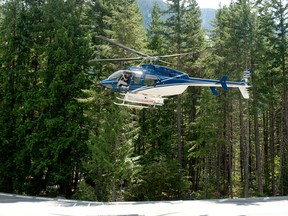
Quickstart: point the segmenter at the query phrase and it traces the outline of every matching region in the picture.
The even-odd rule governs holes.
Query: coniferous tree
[[[242,67],[242,71],[246,69],[251,67],[253,59],[253,48],[254,40],[253,36],[255,29],[255,15],[251,11],[251,4],[247,1],[240,1],[230,6],[231,13],[230,15],[233,23],[230,27],[230,31],[228,30],[231,37],[230,46],[231,44],[231,51],[235,53],[235,57],[237,58],[238,62],[238,67]],[[240,119],[241,131],[240,136],[242,137],[243,143],[242,141],[243,146],[242,151],[243,151],[244,173],[244,197],[249,197],[249,177],[251,174],[249,167],[252,163],[250,155],[251,154],[250,141],[249,116],[249,112],[248,101],[244,102],[240,99],[239,103]],[[240,79],[240,73],[238,76],[234,76],[235,78]],[[238,50],[238,53],[235,52],[235,48]],[[237,45],[234,41],[238,41]]]
[[[0,143],[1,165],[0,169],[1,175],[0,179],[2,191],[13,192],[22,192],[25,179],[25,173],[27,170],[27,166],[25,152],[25,129],[20,127],[24,119],[23,100],[24,92],[26,87],[24,83],[26,82],[25,77],[21,76],[26,73],[26,62],[29,61],[29,51],[27,48],[27,44],[23,39],[22,35],[27,33],[21,24],[21,20],[25,15],[25,7],[21,2],[15,1],[7,1],[1,8],[1,41],[0,54],[1,62],[0,73],[1,81],[0,104],[1,108],[0,115]]]
[[[36,195],[42,191],[49,193],[49,186],[59,186],[59,193],[69,197],[77,186],[80,163],[78,158],[85,155],[87,135],[84,126],[83,106],[77,102],[76,98],[81,96],[81,88],[85,87],[88,82],[84,73],[87,68],[88,46],[81,23],[82,12],[83,6],[81,2],[56,0],[45,3],[40,1],[36,2],[10,1],[5,2],[1,35],[1,59],[2,57],[1,79],[9,81],[1,94],[10,96],[2,102],[1,125],[8,122],[8,126],[2,134],[1,141],[1,152],[6,148],[7,161],[7,168],[13,164],[16,168],[14,174],[3,170],[4,180],[8,179],[10,183],[2,190],[24,192]],[[16,165],[10,161],[17,161]],[[11,143],[13,148],[8,147]],[[3,41],[12,41],[7,43]]]
[[[287,109],[288,103],[288,89],[286,84],[288,79],[287,78],[287,41],[288,25],[287,21],[288,17],[288,3],[280,0],[281,1],[272,1],[272,4],[275,9],[274,16],[275,16],[274,20],[276,25],[277,38],[276,46],[279,53],[279,62],[281,73],[281,101],[282,99],[281,107],[282,105],[281,112],[281,127],[282,131],[280,134],[280,150],[279,154],[280,158],[280,168],[279,172],[278,183],[275,189],[275,195],[280,186],[284,195],[288,194],[287,180],[288,176],[287,174],[288,166],[287,160],[288,160],[287,154],[288,152],[288,107]]]
[[[204,37],[203,31],[201,29],[200,11],[196,1],[187,1],[171,0],[167,2],[168,4],[168,8],[166,12],[169,16],[166,21],[166,30],[165,34],[168,44],[170,44],[168,52],[180,53],[187,51],[193,51],[197,52],[203,47]],[[183,139],[183,134],[181,130],[182,121],[181,119],[182,115],[180,105],[180,96],[178,96],[177,109],[177,120],[178,152],[178,158],[180,167],[184,167],[184,159],[183,152],[184,148],[183,143],[185,142]],[[180,56],[177,59],[177,69],[181,70],[186,69],[184,62],[181,61]],[[184,71],[191,75],[192,75],[193,71]],[[196,105],[194,100],[192,100],[192,107]]]
[[[144,29],[142,25],[142,19],[143,19],[136,1],[134,0],[126,0],[120,2],[117,4],[112,5],[111,16],[106,18],[105,20],[110,27],[109,29],[106,29],[106,34],[113,39],[118,42],[137,50],[144,52],[143,50],[146,46],[146,35]],[[124,52],[122,48],[114,49],[114,53],[123,57],[127,57],[132,54]]]
[[[86,143],[87,137],[87,132],[85,129],[85,118],[83,114],[84,106],[76,101],[82,94],[81,89],[85,88],[88,83],[87,77],[85,73],[88,67],[87,62],[89,55],[89,51],[88,42],[85,38],[85,33],[81,21],[83,13],[83,2],[54,0],[45,5],[44,9],[43,18],[45,25],[47,45],[45,52],[46,56],[46,67],[43,74],[43,82],[44,86],[43,93],[45,105],[43,108],[43,115],[46,119],[43,121],[47,137],[45,146],[50,154],[46,155],[48,164],[48,171],[46,175],[47,181],[51,184],[59,184],[59,189],[61,193],[69,197],[72,193],[73,189],[77,186],[79,169],[81,164],[79,160],[87,151]],[[60,166],[55,166],[55,164],[60,164]]]
[[[283,59],[286,54],[285,47],[287,31],[287,23],[285,23],[285,16],[287,16],[287,3],[286,5],[281,1],[269,2],[271,1],[257,1],[257,8],[259,12],[260,20],[260,30],[259,35],[262,35],[263,41],[262,45],[263,49],[262,58],[258,63],[260,66],[262,73],[257,76],[258,89],[258,93],[262,109],[264,113],[263,117],[264,127],[264,149],[263,161],[264,163],[264,193],[276,194],[282,181],[282,168],[287,167],[282,163],[285,161],[283,151],[285,144],[285,139],[283,135],[285,131],[284,127],[285,121],[283,117],[285,112],[284,110],[286,106],[283,104],[284,100],[285,88],[282,84],[286,76],[284,76],[283,69],[286,63]],[[277,109],[281,109],[281,115],[277,114]],[[281,133],[277,133],[276,131],[281,131]],[[279,144],[280,148],[276,148]]]
[[[164,30],[163,26],[164,22],[163,19],[163,14],[157,3],[155,3],[151,13],[151,22],[148,26],[147,33],[148,44],[148,48],[156,53],[157,55],[164,54],[164,47],[165,43],[164,34],[163,36]]]
[[[141,155],[141,163],[142,167],[138,177],[144,180],[139,184],[135,185],[133,192],[138,199],[159,199],[176,198],[181,197],[181,193],[187,189],[187,181],[180,176],[179,173],[173,173],[179,168],[176,158],[174,141],[175,139],[175,131],[174,127],[175,121],[173,110],[175,106],[173,100],[166,100],[165,106],[160,107],[156,110],[144,110],[140,112],[139,127],[139,134],[135,142],[137,146],[135,150],[137,154]],[[148,47],[154,55],[165,54],[165,47],[168,46],[167,41],[164,36],[165,27],[163,26],[164,18],[162,13],[157,5],[155,5],[152,12],[151,23],[148,27],[147,32],[149,42]],[[148,182],[159,182],[159,184],[152,188]],[[160,175],[165,175],[165,178],[159,179]],[[164,180],[166,184],[161,183]],[[147,194],[143,193],[147,190]],[[158,64],[161,62],[155,62]]]
[[[255,58],[253,54],[255,50],[255,40],[254,36],[256,27],[255,15],[252,11],[250,2],[245,1],[240,1],[232,4],[228,7],[221,8],[217,13],[215,25],[215,29],[212,33],[212,43],[214,43],[214,49],[217,56],[212,57],[217,61],[213,61],[216,67],[216,75],[225,72],[232,79],[240,80],[243,70],[252,66]],[[227,100],[228,94],[230,99],[232,91],[231,91],[219,96],[223,97],[220,103],[222,103],[222,111],[226,117],[222,127],[224,128],[222,136],[223,139],[229,140],[228,144],[223,146],[219,152],[228,152],[218,156],[223,157],[229,157],[220,164],[218,165],[220,177],[222,174],[224,178],[224,184],[229,181],[229,187],[230,195],[232,196],[233,183],[231,167],[234,162],[232,161],[233,157],[232,153],[233,151],[232,139],[236,139],[233,134],[233,128],[238,127],[237,124],[241,124],[239,129],[240,145],[240,149],[241,181],[242,179],[242,167],[244,171],[243,180],[245,184],[244,196],[248,196],[248,176],[252,175],[251,170],[247,168],[253,164],[250,156],[251,152],[251,147],[249,123],[249,107],[246,102],[244,103],[241,98],[239,100],[239,104],[230,104],[231,99]],[[234,116],[238,112],[239,120],[238,122]],[[222,192],[226,193],[227,189]],[[240,98],[239,91],[237,92]],[[224,162],[229,160],[229,163]],[[235,96],[233,100],[236,100]]]
[[[115,93],[106,91],[98,87],[93,85],[91,91],[97,91],[97,95],[88,91],[91,95],[91,99],[88,104],[91,109],[86,112],[88,117],[94,122],[91,122],[90,142],[89,144],[90,156],[88,160],[85,160],[85,167],[87,173],[85,177],[86,183],[94,188],[97,199],[102,200],[122,200],[124,196],[130,197],[129,193],[122,188],[130,188],[134,178],[136,178],[127,167],[127,163],[133,166],[132,157],[132,143],[135,127],[137,130],[137,124],[135,125],[137,118],[134,113],[126,109],[121,108],[112,103],[115,98]],[[117,3],[109,2],[96,1],[94,2],[101,5],[103,10],[110,11],[104,15],[103,11],[100,13],[104,21],[102,27],[95,31],[96,35],[99,32],[105,36],[134,49],[144,52],[143,50],[146,46],[146,38],[144,29],[142,25],[142,17],[136,1],[126,0]],[[133,55],[120,48],[106,42],[97,40],[95,48],[99,56],[110,57],[128,57]],[[114,71],[125,68],[128,65],[121,62],[107,65],[99,63],[95,65],[96,77],[100,79],[108,76]],[[109,176],[110,181],[107,181],[107,176]],[[100,80],[96,79],[95,83]],[[95,105],[98,108],[94,109]]]

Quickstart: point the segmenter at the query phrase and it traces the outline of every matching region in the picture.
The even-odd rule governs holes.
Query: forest
[[[167,9],[163,11],[156,3],[151,12],[151,21],[145,29],[142,23],[143,18],[136,0],[0,0],[0,192],[53,197],[60,196],[72,199],[100,201],[127,201],[225,198],[260,196],[288,196],[288,94],[287,75],[288,51],[287,42],[288,20],[288,3],[284,0],[236,0],[218,9],[210,31],[205,31],[201,25],[201,12],[196,0],[167,0]],[[239,81],[246,69],[252,69],[250,99],[243,99],[238,90],[220,91],[216,98],[207,87],[191,87],[181,95],[169,97],[162,107],[147,109],[131,109],[113,104],[118,93],[106,90],[98,82],[116,71],[141,62],[94,62],[98,58],[134,57],[131,53],[97,38],[97,34],[102,35],[141,52],[153,55],[196,52],[192,55],[169,59],[169,66],[195,77],[218,79],[223,75],[228,75],[228,80]]]

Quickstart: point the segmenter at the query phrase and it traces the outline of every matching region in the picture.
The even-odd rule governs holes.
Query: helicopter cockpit
[[[134,71],[124,70],[120,70],[118,71],[117,71],[110,76],[109,75],[108,80],[115,81],[117,81],[117,88],[129,88],[131,82],[136,83],[140,82],[142,76],[142,72],[140,71]]]

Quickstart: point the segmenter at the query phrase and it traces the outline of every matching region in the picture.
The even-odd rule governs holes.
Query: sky
[[[212,8],[216,9],[219,8],[219,7],[220,1],[222,6],[225,5],[229,5],[231,1],[232,0],[196,0],[200,8]]]

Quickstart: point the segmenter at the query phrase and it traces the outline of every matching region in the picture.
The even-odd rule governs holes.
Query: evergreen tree
[[[85,33],[81,24],[83,8],[82,2],[52,0],[44,3],[40,1],[36,2],[9,1],[5,3],[1,35],[1,56],[2,60],[1,79],[8,84],[1,91],[1,96],[9,95],[1,105],[1,124],[5,130],[1,135],[1,155],[3,152],[3,169],[15,170],[15,174],[3,170],[1,180],[8,181],[3,191],[27,192],[31,194],[37,194],[43,191],[49,192],[49,186],[59,186],[59,193],[69,197],[77,185],[80,168],[80,159],[86,152],[87,133],[84,126],[83,106],[75,100],[82,95],[81,89],[85,87],[88,83],[84,73],[87,69],[87,59],[89,51]],[[16,169],[11,169],[11,165],[15,166],[16,161]],[[8,124],[5,129],[4,124]]]
[[[278,50],[278,57],[276,57],[279,62],[280,69],[281,73],[281,102],[282,100],[281,107],[282,105],[281,112],[281,127],[282,131],[280,134],[280,150],[279,154],[280,158],[280,168],[279,172],[278,183],[273,194],[276,194],[276,190],[279,190],[280,186],[284,195],[288,194],[288,188],[286,185],[288,181],[287,179],[288,177],[287,173],[288,169],[288,159],[287,155],[288,151],[288,107],[287,109],[288,103],[288,89],[286,84],[288,79],[287,78],[287,42],[288,25],[287,21],[288,17],[288,3],[284,1],[276,1],[272,1],[272,7],[274,12],[274,16],[275,24],[277,35],[277,39],[275,45],[276,50]]]
[[[105,20],[110,27],[109,29],[106,29],[106,34],[113,39],[118,42],[139,51],[145,52],[144,48],[146,47],[146,35],[144,29],[142,25],[142,19],[143,19],[136,1],[134,0],[125,0],[115,4],[111,5],[111,16],[105,18]],[[115,54],[124,57],[129,57],[130,53],[124,52],[122,48],[118,48],[113,50]]]
[[[287,17],[287,3],[286,5],[281,1],[270,2],[268,1],[258,1],[257,6],[260,16],[260,30],[259,34],[263,37],[263,42],[262,46],[264,51],[262,59],[257,63],[260,65],[262,73],[257,76],[257,83],[260,83],[258,94],[260,97],[261,108],[264,113],[263,121],[264,123],[264,165],[264,192],[271,194],[276,194],[285,177],[283,178],[282,173],[286,173],[281,170],[287,166],[283,164],[285,160],[284,152],[285,140],[283,136],[285,133],[285,106],[285,88],[283,84],[286,78],[285,72],[286,62],[284,59],[286,55],[285,47],[287,35],[287,21],[285,24],[285,17]],[[276,110],[282,109],[281,115],[277,114]],[[279,130],[282,132],[279,135],[275,132]],[[274,148],[279,145],[281,149]],[[280,158],[280,161],[275,160],[275,158]]]
[[[23,101],[24,93],[26,88],[25,83],[27,81],[22,74],[26,74],[27,61],[29,61],[29,52],[26,41],[22,37],[26,32],[23,25],[21,25],[21,20],[25,15],[25,7],[21,2],[15,1],[7,1],[1,8],[1,37],[0,56],[1,60],[0,75],[1,82],[0,93],[0,104],[1,108],[0,115],[0,146],[0,155],[1,159],[0,172],[0,178],[1,188],[0,190],[8,192],[22,192],[25,179],[25,173],[27,170],[27,164],[30,161],[26,159],[25,133],[25,128],[21,124],[23,123],[25,111],[23,110],[24,100]]]
[[[203,48],[204,36],[202,28],[201,30],[200,10],[196,1],[190,1],[169,0],[168,3],[168,8],[167,12],[169,15],[166,22],[166,34],[165,34],[168,44],[170,44],[169,51],[170,52],[178,53],[190,51],[199,51]],[[178,96],[177,109],[177,118],[178,154],[178,158],[180,167],[184,168],[184,148],[183,143],[185,143],[182,130],[181,132],[183,115],[180,108],[180,96]],[[187,114],[189,116],[195,116],[192,111],[195,110],[197,94],[197,89],[190,89],[186,97],[184,94],[184,98],[188,97],[186,98],[191,102],[183,107],[188,107]],[[195,62],[196,58],[194,59],[189,59],[188,64],[183,61],[178,56],[177,63],[177,69],[184,70],[190,75],[194,72],[187,68],[192,65],[190,62]]]
[[[137,127],[135,114],[126,109],[122,109],[111,102],[115,99],[115,93],[108,92],[101,89],[94,84],[90,90],[98,92],[94,94],[88,91],[91,95],[92,100],[87,101],[89,107],[94,107],[86,112],[90,120],[92,120],[90,128],[90,136],[89,149],[90,157],[85,163],[86,172],[85,179],[86,183],[94,188],[96,196],[98,200],[122,200],[125,196],[129,196],[129,189],[135,177],[132,172],[127,166],[133,167],[132,146],[133,136]],[[105,17],[102,10],[104,22],[102,28],[99,28],[100,33],[103,33],[105,37],[110,37],[116,41],[134,49],[144,52],[143,50],[146,46],[146,37],[144,29],[142,25],[142,17],[136,1],[126,0],[114,4],[110,2],[105,5],[102,1],[103,10],[110,11]],[[96,41],[96,53],[105,57],[128,57],[132,55],[121,49],[105,42],[106,41]],[[94,69],[96,72],[96,78],[100,79],[108,76],[114,71],[125,68],[125,64],[121,62],[107,65],[101,64],[95,64]],[[106,181],[108,176],[111,181]],[[95,84],[100,80],[96,79]]]
[[[215,29],[212,33],[212,42],[214,46],[214,51],[216,55],[212,64],[215,69],[215,74],[226,73],[232,79],[240,80],[244,69],[253,66],[256,58],[254,55],[255,47],[255,38],[254,36],[257,28],[256,23],[256,18],[255,13],[252,12],[251,4],[246,1],[240,1],[229,5],[229,8],[225,7],[219,10],[216,16]],[[249,175],[252,176],[251,169],[247,169],[252,163],[250,155],[252,151],[250,139],[249,118],[249,110],[248,103],[243,103],[239,93],[239,103],[231,104],[232,90],[227,94],[219,95],[223,98],[218,102],[222,103],[221,111],[226,117],[221,127],[225,129],[219,138],[229,140],[223,148],[218,150],[220,153],[219,157],[228,157],[218,164],[219,172],[218,170],[219,176],[223,176],[223,179],[225,187],[222,193],[226,194],[229,188],[230,196],[232,196],[233,184],[232,173],[231,169],[234,162],[231,154],[235,151],[232,146],[236,146],[231,142],[236,139],[232,130],[240,124],[239,132],[240,148],[241,181],[244,181],[244,196],[248,196],[248,183]],[[244,177],[242,177],[242,168],[244,171]],[[239,118],[235,117],[236,112]],[[227,100],[228,94],[230,99]],[[224,161],[230,161],[227,163]]]
[[[164,47],[165,43],[164,34],[163,36],[164,31],[163,24],[164,24],[163,17],[160,9],[157,3],[155,3],[151,14],[151,22],[148,27],[147,32],[148,44],[148,48],[156,53],[157,55],[164,54]]]
[[[44,87],[42,97],[45,105],[43,108],[43,124],[45,131],[46,139],[44,139],[45,147],[44,155],[47,160],[47,172],[46,176],[47,180],[50,184],[59,185],[59,193],[67,196],[71,196],[73,190],[77,185],[80,166],[79,158],[83,157],[87,151],[86,147],[87,133],[85,129],[85,118],[83,114],[83,106],[75,100],[82,95],[81,90],[87,86],[88,82],[85,72],[87,69],[87,62],[89,55],[89,49],[84,30],[81,24],[81,19],[83,11],[83,2],[53,0],[44,6],[43,18],[45,25],[45,29],[48,47],[45,47],[46,61],[46,67],[43,74],[43,81]]]

